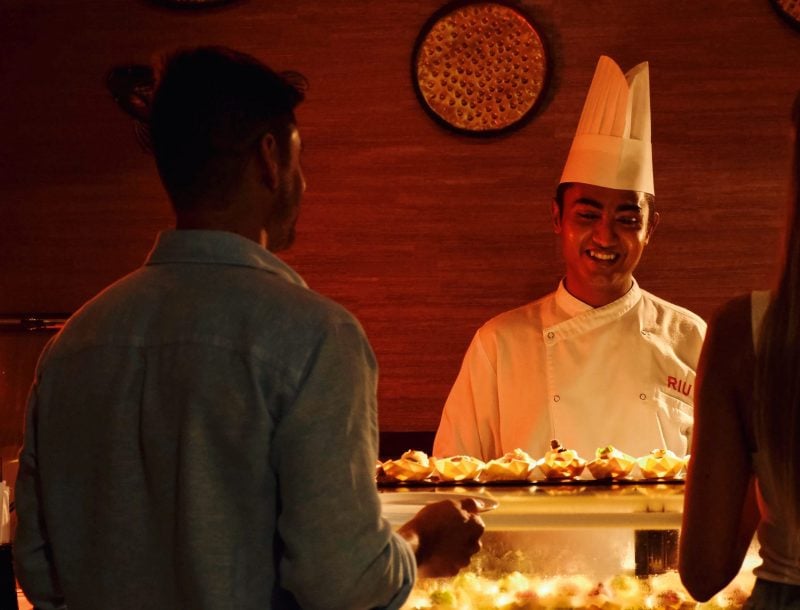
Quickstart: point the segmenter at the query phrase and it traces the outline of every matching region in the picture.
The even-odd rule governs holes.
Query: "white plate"
[[[493,510],[499,505],[498,501],[488,496],[480,494],[457,493],[449,492],[418,492],[384,492],[379,494],[382,505],[382,514],[394,525],[401,525],[410,519],[421,509],[428,504],[445,500],[453,500],[457,502],[467,498],[473,499],[478,507],[478,512],[485,512]]]

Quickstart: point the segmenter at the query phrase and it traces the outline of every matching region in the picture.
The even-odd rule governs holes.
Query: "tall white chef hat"
[[[579,182],[621,190],[643,191],[654,195],[648,62],[640,63],[625,74],[613,60],[606,56],[600,56],[560,182]]]

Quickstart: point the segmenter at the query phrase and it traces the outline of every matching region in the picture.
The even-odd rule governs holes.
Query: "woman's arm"
[[[699,601],[705,601],[726,586],[738,572],[759,520],[748,438],[748,429],[742,414],[751,409],[753,351],[750,324],[749,300],[737,299],[722,308],[710,325],[698,367],[695,401],[695,419],[689,472],[687,477],[680,547],[679,570],[682,581],[691,595]]]

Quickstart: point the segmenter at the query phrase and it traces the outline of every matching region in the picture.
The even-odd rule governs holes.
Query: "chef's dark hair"
[[[176,210],[180,211],[224,205],[224,195],[237,188],[247,161],[266,132],[273,133],[284,160],[288,158],[291,128],[295,123],[294,109],[304,99],[307,82],[299,73],[278,73],[251,56],[223,47],[199,47],[176,51],[166,56],[158,70],[158,80],[149,117],[149,140],[163,184]]]
[[[558,185],[554,199],[559,209],[559,216],[563,218],[563,203],[565,190],[574,184],[573,182],[565,182]],[[649,193],[642,193],[648,205],[648,227],[652,226],[655,214],[655,197]]]
[[[793,106],[793,119],[795,132],[794,155],[792,167],[793,191],[787,226],[783,265],[761,328],[755,383],[756,389],[756,401],[754,417],[755,438],[758,451],[763,453],[771,471],[784,517],[800,531],[800,346],[800,241],[800,92]]]

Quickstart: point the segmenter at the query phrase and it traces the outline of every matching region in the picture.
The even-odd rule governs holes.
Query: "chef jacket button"
[[[639,396],[639,397],[641,400],[645,400],[646,398],[646,394],[642,393]]]
[[[559,402],[560,400],[560,396],[557,394],[553,396],[553,401],[555,402]]]
[[[555,334],[554,332],[550,331],[547,334],[547,338],[552,339],[554,338]]]

